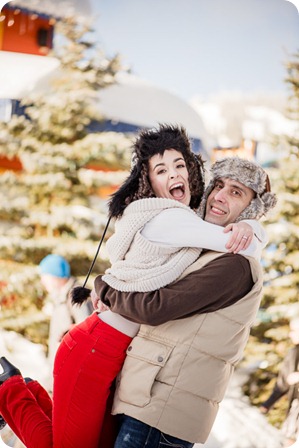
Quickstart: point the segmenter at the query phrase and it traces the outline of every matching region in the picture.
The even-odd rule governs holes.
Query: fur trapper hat
[[[200,215],[204,218],[207,199],[214,187],[216,180],[220,178],[229,178],[237,181],[252,189],[256,194],[249,205],[245,208],[236,221],[237,222],[246,219],[259,219],[275,206],[277,201],[276,195],[271,192],[270,181],[268,176],[264,169],[255,163],[238,157],[227,157],[215,162],[211,168],[211,180],[204,194],[200,207]]]
[[[184,128],[177,126],[165,124],[160,124],[158,128],[148,129],[142,130],[136,139],[133,147],[131,172],[126,180],[120,187],[111,197],[109,204],[109,215],[114,218],[120,218],[124,210],[132,201],[144,198],[155,197],[149,182],[148,175],[148,162],[151,157],[157,154],[163,155],[165,150],[174,149],[181,152],[185,160],[189,174],[189,178],[191,197],[190,207],[195,209],[198,208],[204,191],[204,164],[200,155],[192,153],[190,141]]]

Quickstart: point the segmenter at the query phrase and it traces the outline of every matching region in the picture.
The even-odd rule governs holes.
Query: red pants
[[[110,412],[106,412],[108,399],[114,380],[119,372],[125,359],[126,349],[132,339],[101,321],[97,314],[93,314],[66,334],[57,352],[54,368],[53,402],[45,390],[36,381],[30,382],[26,385],[21,376],[14,376],[4,382],[0,387],[0,413],[27,448],[111,448],[113,444],[112,418]]]

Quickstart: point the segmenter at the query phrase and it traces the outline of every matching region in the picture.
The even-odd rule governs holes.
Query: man
[[[260,265],[256,260],[238,255],[206,251],[185,273],[183,279],[157,291],[146,293],[122,293],[103,285],[100,279],[95,284],[96,292],[112,310],[128,318],[144,324],[128,349],[114,401],[113,413],[121,415],[121,426],[114,448],[139,447],[148,446],[152,448],[175,444],[191,448],[195,442],[204,443],[210,432],[234,368],[241,357],[260,303],[262,284],[262,274]],[[244,219],[258,219],[276,204],[275,196],[271,193],[268,177],[263,169],[251,162],[236,158],[227,158],[216,162],[212,168],[212,178],[202,202],[203,215],[207,221],[223,226]]]

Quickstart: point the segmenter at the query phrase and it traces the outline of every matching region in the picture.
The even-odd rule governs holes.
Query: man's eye
[[[239,196],[241,196],[240,192],[237,190],[233,190],[233,194]]]

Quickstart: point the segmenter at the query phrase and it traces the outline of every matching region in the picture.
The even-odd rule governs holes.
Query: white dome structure
[[[111,86],[99,92],[99,108],[101,112],[108,120],[106,123],[111,129],[126,132],[133,131],[143,127],[149,128],[157,126],[160,123],[168,123],[182,125],[186,128],[188,135],[193,139],[193,150],[196,152],[201,152],[205,159],[209,156],[209,137],[200,116],[194,108],[181,98],[169,92],[155,86],[141,79],[126,73],[122,73],[117,76],[117,84]]]

